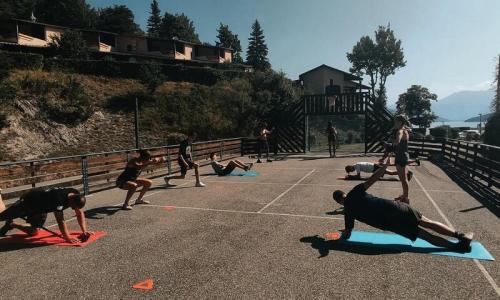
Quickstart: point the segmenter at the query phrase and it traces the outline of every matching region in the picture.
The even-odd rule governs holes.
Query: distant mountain
[[[484,122],[488,120],[493,114],[494,113],[491,113],[487,114],[483,114],[481,118],[481,121]],[[465,122],[478,122],[480,121],[480,117],[478,115],[477,117],[473,117],[465,120]]]
[[[442,118],[455,121],[462,121],[479,114],[489,112],[490,103],[494,96],[494,92],[490,90],[485,91],[464,91],[458,92],[432,103],[432,111],[437,115]]]
[[[451,120],[444,118],[438,116],[438,118],[434,121],[437,122],[447,122]]]

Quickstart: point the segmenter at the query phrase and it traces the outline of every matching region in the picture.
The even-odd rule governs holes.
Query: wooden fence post
[[[89,195],[89,189],[88,170],[88,165],[87,158],[86,156],[82,156],[81,161],[82,179],[83,187],[83,191],[85,196]]]
[[[220,157],[221,161],[223,159],[224,151],[224,141],[221,141],[220,144]]]
[[[33,177],[35,176],[35,173],[34,162],[30,162],[31,176],[31,182],[33,189],[36,185],[36,184]]]
[[[476,160],[478,153],[478,144],[476,144],[478,143],[474,144],[474,147],[473,162],[471,176],[473,180],[475,177],[474,172],[475,174],[476,166]]]

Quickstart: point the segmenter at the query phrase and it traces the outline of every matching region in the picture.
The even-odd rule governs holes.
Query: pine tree
[[[186,15],[182,14],[176,14],[174,15],[166,12],[162,20],[160,31],[160,37],[169,39],[176,38],[186,41],[194,43],[200,43],[199,37],[196,31],[194,24]]]
[[[255,69],[260,70],[265,70],[270,68],[271,66],[267,58],[268,50],[262,28],[256,19],[252,27],[252,31],[249,39],[249,43],[247,53],[247,64],[254,66]]]
[[[161,12],[157,1],[153,0],[150,7],[151,7],[150,17],[148,19],[147,28],[148,28],[147,32],[150,37],[159,37],[161,24],[162,20],[161,16]]]
[[[240,41],[237,35],[233,34],[228,25],[225,25],[221,23],[217,31],[218,33],[217,37],[219,41],[216,41],[216,45],[221,47],[230,48],[233,50],[233,62],[238,63],[242,63],[243,61],[241,54],[241,46]]]

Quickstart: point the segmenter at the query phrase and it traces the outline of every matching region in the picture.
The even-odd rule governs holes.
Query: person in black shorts
[[[46,221],[48,213],[53,212],[62,236],[67,242],[74,243],[78,243],[86,239],[94,233],[87,231],[85,216],[82,209],[85,205],[86,201],[85,197],[77,190],[72,188],[59,188],[45,189],[37,188],[29,191],[22,195],[19,200],[7,208],[4,203],[0,194],[0,221],[6,221],[5,225],[0,230],[0,236],[5,236],[6,233],[12,229],[18,229],[30,235],[36,235],[38,228],[42,228]],[[72,208],[74,211],[82,232],[79,238],[70,237],[64,218],[63,211],[68,208]],[[26,219],[26,223],[18,223],[13,220],[19,218]]]
[[[215,173],[219,176],[225,176],[230,174],[235,168],[239,168],[244,170],[247,171],[251,169],[253,165],[251,163],[247,165],[242,162],[238,160],[231,161],[226,165],[221,164],[217,160],[217,154],[214,152],[210,154],[211,164],[212,167]]]
[[[330,157],[335,157],[336,153],[336,147],[337,133],[336,129],[331,121],[329,121],[328,124],[326,131],[326,133],[328,137],[328,142]]]
[[[179,148],[178,164],[179,164],[181,171],[181,175],[171,176],[166,176],[164,179],[167,186],[171,186],[170,181],[172,179],[185,179],[186,174],[188,170],[194,168],[195,172],[196,180],[196,187],[203,187],[206,185],[200,180],[199,169],[199,165],[193,161],[191,151],[193,142],[196,138],[196,133],[193,132],[188,134],[187,139],[186,139],[180,143]]]
[[[272,161],[269,157],[269,150],[268,135],[272,133],[272,131],[268,130],[267,127],[267,123],[263,122],[258,124],[258,134],[257,138],[258,142],[258,156],[257,163],[261,163],[261,158],[263,150],[267,151],[266,152],[266,161],[268,162],[272,162]]]
[[[345,222],[345,228],[342,232],[342,238],[349,239],[354,226],[355,220],[357,220],[379,229],[393,232],[414,241],[418,237],[436,246],[463,252],[470,252],[470,244],[473,237],[473,233],[461,233],[441,223],[429,219],[409,205],[403,202],[385,199],[374,196],[366,192],[384,173],[387,167],[387,163],[381,166],[367,181],[356,186],[347,194],[340,190],[336,190],[333,194],[333,199],[338,203],[344,206]],[[458,242],[453,242],[434,233],[437,233],[458,239]],[[427,230],[435,231],[432,233]]]
[[[148,150],[139,150],[139,157],[132,158],[127,164],[123,172],[118,177],[116,180],[116,187],[128,191],[122,208],[124,210],[130,210],[133,208],[128,204],[131,198],[138,188],[142,186],[141,192],[135,202],[135,204],[149,204],[149,202],[143,199],[144,195],[151,186],[152,182],[150,179],[139,177],[143,168],[149,165],[162,163],[167,160],[164,158],[152,158]]]

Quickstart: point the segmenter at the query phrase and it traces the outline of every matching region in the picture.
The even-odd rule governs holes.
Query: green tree
[[[141,34],[143,33],[138,24],[134,23],[134,14],[127,6],[123,5],[114,5],[114,6],[101,9],[98,12],[99,15],[96,24],[96,28],[100,30],[107,31],[120,34]]]
[[[55,37],[49,46],[54,49],[56,53],[60,56],[65,58],[80,59],[86,59],[88,54],[88,48],[86,43],[81,33],[82,32],[70,30],[65,32],[59,37]]]
[[[499,59],[498,64],[497,62],[496,69],[494,83],[496,83],[496,89],[494,99],[492,100],[491,107],[491,111],[494,112],[500,112],[500,54],[498,58]]]
[[[160,33],[161,25],[162,22],[161,13],[157,0],[153,0],[150,6],[151,8],[150,16],[148,19],[147,28],[148,28],[147,32],[150,37],[159,37]]]
[[[237,35],[232,33],[228,26],[221,23],[217,31],[218,33],[217,37],[219,41],[216,41],[216,45],[220,47],[231,48],[233,51],[233,63],[243,63],[243,60],[241,56],[241,50],[242,50],[240,41]]]
[[[34,8],[34,0],[2,0],[0,3],[0,18],[10,18],[29,19]]]
[[[177,14],[173,15],[167,12],[166,12],[162,20],[160,31],[160,37],[164,38],[171,39],[175,37],[182,40],[194,43],[200,43],[200,41],[193,22],[184,14]]]
[[[431,111],[431,101],[437,101],[437,95],[431,92],[425,87],[418,85],[413,85],[404,93],[399,95],[397,103],[397,114],[405,114],[410,117],[410,122],[422,128],[428,128],[432,122],[436,120],[437,116]]]
[[[271,68],[270,64],[267,57],[268,53],[268,48],[265,42],[265,38],[262,29],[257,19],[252,26],[252,31],[250,35],[248,48],[247,51],[247,64],[254,66],[255,69],[260,70],[266,70]]]
[[[34,14],[38,21],[50,24],[79,28],[93,28],[95,25],[97,14],[96,10],[86,3],[86,0],[36,0],[34,7]]]
[[[388,76],[395,74],[396,70],[406,65],[403,50],[401,46],[401,40],[397,40],[389,24],[387,27],[381,25],[375,33],[375,42],[370,36],[364,36],[359,40],[350,53],[347,53],[347,57],[352,65],[350,71],[361,76],[369,76],[372,98],[377,105],[386,106],[386,89],[385,87]]]
[[[500,146],[500,112],[496,112],[489,118],[485,126],[484,139],[484,143],[497,146]]]

